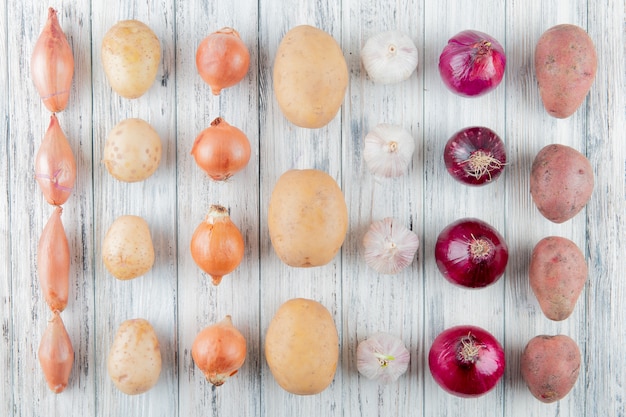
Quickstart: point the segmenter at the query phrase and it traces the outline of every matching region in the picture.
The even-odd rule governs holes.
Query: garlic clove
[[[400,338],[384,332],[380,332],[372,335],[359,343],[357,347],[357,366],[358,372],[367,378],[377,380],[382,383],[387,384],[394,382],[403,374],[407,371],[410,358],[409,352]]]
[[[364,140],[364,146],[363,157],[371,173],[378,176],[387,177],[397,177],[402,175],[406,172],[411,161],[415,148],[415,141],[409,131],[400,126],[388,124],[379,124],[367,134]]]
[[[364,67],[369,77],[374,83],[387,84],[397,83],[408,79],[417,68],[418,60],[418,52],[415,45],[409,36],[402,32],[397,30],[392,30],[378,33],[367,40],[361,51],[361,59]]]
[[[386,218],[382,220],[372,223],[368,231],[363,238],[363,245],[365,249],[364,255],[366,264],[378,272],[384,274],[396,274],[412,263],[419,246],[419,239],[416,234],[392,218]]]

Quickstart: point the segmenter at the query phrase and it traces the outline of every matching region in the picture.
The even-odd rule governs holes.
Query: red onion
[[[465,218],[448,225],[438,236],[435,247],[435,257],[438,268],[447,280],[455,284],[470,288],[485,287],[497,281],[503,275],[508,259],[508,248],[503,238],[492,226],[481,220],[470,218]]]
[[[493,389],[503,375],[505,367],[505,357],[503,348],[496,338],[488,332],[480,327],[467,325],[453,327],[445,330],[436,337],[429,351],[429,368],[434,379],[446,392],[462,397],[478,397]]]
[[[440,55],[439,64],[439,72],[446,86],[456,94],[467,97],[480,96],[496,88],[503,78],[506,62],[506,58],[503,48],[497,40],[484,33],[471,30],[467,30],[459,33],[450,39]]]
[[[484,185],[496,179],[502,172],[506,163],[506,152],[501,138],[493,131],[485,127],[469,127],[456,132],[447,142],[444,149],[444,162],[449,173],[457,180],[468,185]]]

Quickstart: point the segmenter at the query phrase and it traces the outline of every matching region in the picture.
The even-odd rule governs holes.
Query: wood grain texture
[[[77,158],[78,178],[74,192],[64,207],[63,218],[72,256],[70,301],[62,316],[77,354],[69,388],[58,396],[48,390],[37,360],[38,344],[50,314],[41,293],[36,268],[37,241],[51,211],[34,180],[34,158],[51,116],[41,103],[30,78],[30,55],[47,16],[47,6],[36,0],[8,0],[0,3],[0,89],[1,128],[7,138],[0,150],[0,189],[7,194],[0,204],[0,255],[6,260],[0,285],[1,342],[0,416],[320,416],[589,416],[626,416],[626,348],[626,282],[623,278],[626,224],[625,61],[624,8],[622,2],[585,0],[527,1],[461,0],[386,2],[363,0],[284,2],[276,0],[220,2],[163,0],[159,2],[62,0],[53,3],[74,53],[76,67],[69,107],[57,116]],[[328,172],[344,190],[351,224],[340,254],[326,266],[310,269],[288,268],[275,255],[268,235],[267,206],[277,177],[291,168],[316,168]],[[342,48],[351,74],[346,97],[338,115],[323,129],[296,128],[281,113],[272,89],[273,60],[280,41],[289,28],[308,23],[329,32]],[[312,298],[327,306],[340,334],[340,360],[335,380],[325,392],[314,396],[294,396],[279,388],[266,364],[263,345],[270,320],[282,302],[295,297]],[[534,45],[543,31],[558,23],[574,23],[586,29],[597,47],[598,74],[584,105],[567,120],[552,119],[542,107],[533,67]],[[502,341],[507,357],[506,375],[493,392],[475,400],[457,399],[439,388],[430,375],[426,359],[431,342],[444,328],[464,323],[482,326]],[[450,285],[438,271],[433,256],[436,237],[446,225],[461,217],[479,217],[502,231],[512,255],[504,278],[488,288],[471,291]],[[564,224],[552,224],[540,215],[528,194],[530,168],[535,154],[548,143],[564,143],[585,153],[593,165],[597,184],[590,202],[579,215]],[[547,234],[569,237],[585,252],[590,276],[572,316],[563,322],[551,322],[542,313],[528,283],[528,264],[533,245]],[[138,19],[152,27],[162,44],[162,59],[156,82],[143,97],[125,100],[111,90],[101,65],[100,47],[106,31],[121,19]],[[476,99],[459,98],[445,88],[437,70],[438,56],[450,37],[464,29],[481,30],[501,41],[508,56],[504,82],[492,93]],[[544,405],[532,397],[520,376],[519,358],[525,343],[537,334],[567,334],[580,344],[584,366],[571,394],[557,404]],[[157,329],[164,365],[158,384],[148,393],[130,397],[116,390],[106,371],[107,352],[122,320],[144,317]],[[501,179],[484,187],[470,188],[453,181],[442,161],[443,145],[454,132],[470,125],[490,126],[505,140],[509,162]],[[163,144],[162,164],[153,176],[141,183],[121,183],[110,176],[101,161],[107,134],[119,121],[131,117],[141,117],[157,129]],[[216,288],[195,264],[188,249],[192,233],[214,203],[225,205],[246,239],[244,262]],[[101,243],[110,224],[121,214],[140,214],[150,225],[157,261],[150,273],[131,281],[117,281],[101,262]],[[190,153],[194,138],[218,115],[246,133],[252,145],[252,158],[246,169],[222,184],[211,181],[196,165]],[[198,331],[229,314],[248,342],[248,357],[240,372],[217,389],[209,384],[191,359],[191,346]],[[251,51],[250,71],[241,83],[214,97],[195,69],[195,51],[202,38],[226,25],[235,28]],[[416,231],[421,241],[417,261],[396,276],[380,276],[364,264],[361,240],[370,223],[389,215]],[[382,86],[369,81],[360,62],[360,49],[371,34],[399,28],[411,37],[419,49],[418,70],[402,84]],[[390,181],[372,177],[362,158],[363,138],[377,123],[401,124],[413,134],[417,147],[407,175]],[[356,345],[376,330],[400,335],[411,352],[410,370],[393,385],[383,387],[357,374]]]

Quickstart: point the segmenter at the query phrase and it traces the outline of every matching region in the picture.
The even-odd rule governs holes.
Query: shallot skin
[[[48,203],[52,205],[62,205],[67,201],[73,189],[76,178],[76,163],[75,158],[69,143],[58,122],[56,115],[52,113],[49,126],[35,158],[35,177]]]
[[[69,290],[70,257],[68,240],[61,220],[62,208],[57,206],[51,216],[43,230],[38,243],[37,258],[37,268],[40,285],[46,301],[49,307],[53,311],[62,311],[67,307]]]
[[[46,108],[52,112],[59,112],[67,108],[74,71],[74,60],[72,51],[68,41],[58,21],[56,9],[48,8],[48,19],[35,45],[31,58],[30,69],[33,82]]]
[[[40,342],[38,353],[38,358],[49,388],[53,393],[60,393],[67,387],[73,365],[74,357],[74,352],[71,341],[61,318],[59,311],[55,311],[49,322]]]

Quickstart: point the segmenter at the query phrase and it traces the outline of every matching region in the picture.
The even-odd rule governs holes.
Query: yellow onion
[[[70,91],[74,70],[74,60],[72,51],[67,39],[59,24],[56,9],[48,8],[48,19],[35,45],[31,58],[31,76],[34,84],[45,106],[52,112],[59,112],[65,109],[68,103]]]

